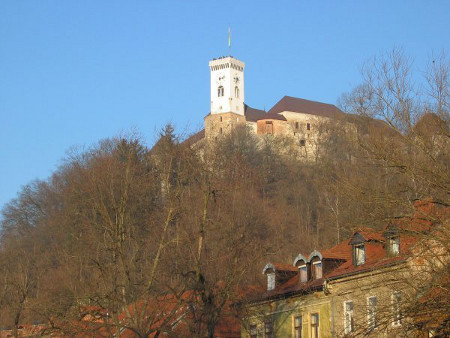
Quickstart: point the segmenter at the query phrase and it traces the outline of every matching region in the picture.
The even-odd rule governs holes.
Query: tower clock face
[[[221,73],[220,73],[216,76],[216,80],[217,84],[218,84],[222,83],[225,79],[225,75]]]

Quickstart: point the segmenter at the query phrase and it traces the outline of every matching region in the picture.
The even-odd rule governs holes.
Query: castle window
[[[305,146],[306,142],[304,139],[301,139],[300,142],[300,146]]]
[[[271,121],[266,121],[265,126],[265,133],[268,134],[273,134],[273,122]]]
[[[368,310],[367,314],[368,326],[370,330],[371,330],[375,329],[376,325],[377,307],[377,297],[373,296],[367,299],[367,304]]]
[[[345,334],[349,334],[354,331],[354,321],[353,306],[353,302],[351,301],[346,301],[348,302],[344,302],[344,332]]]
[[[299,122],[295,122],[295,129],[299,129]]]
[[[221,135],[223,131],[222,126],[219,131],[220,133]]]
[[[360,244],[358,245],[354,245],[353,255],[354,263],[355,266],[359,266],[365,263],[365,248],[364,244]]]
[[[311,314],[311,338],[319,338],[319,315],[318,313],[315,313]]]
[[[239,89],[236,85],[235,90],[235,97],[238,98],[239,98]]]
[[[218,97],[223,97],[224,95],[224,88],[223,86],[219,86],[218,89]]]
[[[398,255],[399,253],[400,248],[399,237],[391,237],[389,238],[388,239],[388,251],[389,255],[394,256]]]
[[[295,338],[301,338],[302,336],[302,316],[295,316],[294,319],[294,334]]]
[[[307,123],[307,130],[310,130],[311,128],[311,127],[310,123]]]
[[[221,123],[223,120],[221,115],[220,120]]]

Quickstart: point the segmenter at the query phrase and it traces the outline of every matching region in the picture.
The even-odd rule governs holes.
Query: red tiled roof
[[[189,146],[194,144],[202,139],[204,139],[205,135],[205,129],[203,129],[198,132],[190,136],[185,140],[180,144],[190,145]]]
[[[265,111],[253,108],[247,105],[244,105],[244,114],[246,118],[246,120],[252,122],[256,122],[256,121],[264,118],[267,114]]]
[[[384,238],[382,233],[371,228],[361,228],[356,232],[363,236],[366,241],[375,241],[384,242],[385,238]]]
[[[324,259],[329,259],[350,260],[352,258],[351,247],[349,246],[347,241],[344,241],[331,248],[324,251],[320,251]]]
[[[297,268],[290,264],[287,264],[273,263],[274,267],[275,267],[276,271],[284,271],[297,272],[298,270]]]
[[[261,120],[276,120],[287,121],[287,120],[284,116],[280,114],[270,113],[271,114],[267,114],[262,118],[258,119],[258,121]]]
[[[285,96],[280,100],[269,110],[269,114],[278,114],[284,111],[288,111],[308,114],[332,118],[342,118],[347,115],[339,109],[334,105],[292,97],[288,96]]]

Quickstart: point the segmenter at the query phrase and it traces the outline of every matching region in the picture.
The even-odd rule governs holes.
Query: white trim
[[[322,262],[323,258],[323,257],[319,251],[315,250],[309,255],[308,260],[308,262],[312,262],[310,261],[315,257],[319,257]]]
[[[348,300],[343,302],[344,318],[344,334],[349,334],[353,332],[354,331],[354,327],[352,325],[352,321],[354,324],[354,304],[353,300]],[[347,313],[351,313],[350,322],[350,326],[348,325],[347,320]],[[347,309],[347,306],[345,305],[349,304],[350,303],[352,304],[352,308],[349,312]]]
[[[263,274],[265,274],[268,269],[273,269],[274,272],[276,272],[275,266],[271,263],[267,263],[263,269],[262,275]]]
[[[293,264],[295,266],[297,266],[295,265],[299,262],[297,261],[304,260],[305,264],[309,262],[308,259],[301,254],[300,254],[294,259]]]

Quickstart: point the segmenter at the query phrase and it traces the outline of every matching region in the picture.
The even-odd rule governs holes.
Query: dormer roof
[[[319,251],[315,250],[312,252],[311,253],[308,258],[308,262],[312,262],[310,261],[315,257],[319,257],[320,260],[324,259],[323,258],[322,254]]]
[[[293,264],[293,266],[297,266],[297,263],[302,260],[306,263],[308,262],[308,260],[304,255],[300,254],[294,259]]]
[[[272,269],[275,272],[297,272],[297,269],[293,266],[289,264],[271,263],[267,263],[263,270],[263,274],[265,274],[267,271],[268,270]]]
[[[358,244],[365,242],[378,242],[383,243],[385,239],[382,233],[373,229],[369,228],[361,228],[354,232],[354,233],[348,243],[349,244],[351,245]]]

